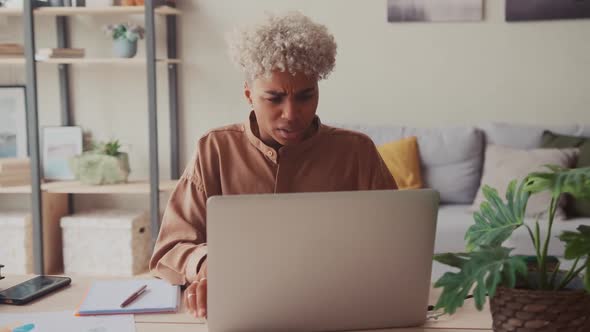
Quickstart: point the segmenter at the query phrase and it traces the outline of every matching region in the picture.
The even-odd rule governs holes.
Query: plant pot
[[[137,41],[133,42],[125,38],[119,38],[114,40],[113,47],[113,52],[115,56],[123,58],[131,58],[135,56],[137,52]]]
[[[590,295],[583,290],[571,290],[551,291],[498,287],[496,294],[490,301],[491,310],[493,321],[493,330],[497,332],[506,332],[523,331],[532,332],[555,331],[590,331]]]
[[[114,184],[127,182],[127,179],[130,172],[128,157],[127,153],[121,153],[116,157],[108,155],[95,153],[85,153],[72,159],[71,165],[77,179],[84,184],[93,185]]]

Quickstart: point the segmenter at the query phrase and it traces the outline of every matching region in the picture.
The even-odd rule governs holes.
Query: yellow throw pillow
[[[400,140],[384,144],[378,147],[378,151],[398,185],[399,189],[417,189],[423,186],[421,174],[421,167],[417,139],[414,135]]]

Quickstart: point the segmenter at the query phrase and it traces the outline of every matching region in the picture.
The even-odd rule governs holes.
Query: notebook
[[[171,285],[165,281],[157,279],[133,279],[131,280],[103,280],[94,282],[89,289],[87,294],[76,314],[80,316],[88,315],[117,314],[154,313],[173,312],[177,311],[180,301],[180,287]],[[126,299],[143,285],[147,285],[146,291],[142,294],[133,302],[122,309],[120,306]]]

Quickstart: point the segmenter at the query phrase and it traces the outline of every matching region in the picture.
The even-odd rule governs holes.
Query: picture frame
[[[484,4],[483,0],[388,0],[387,5],[387,19],[389,23],[418,22],[475,22],[484,20]]]
[[[64,181],[75,180],[75,175],[70,166],[72,158],[79,155],[83,152],[83,137],[82,128],[77,126],[57,126],[53,127],[44,127],[42,143],[43,149],[43,156],[42,161],[44,179],[52,181]]]
[[[586,19],[590,18],[590,1],[585,1],[565,0],[561,1],[551,0],[506,0],[505,10],[506,12],[506,22],[534,21],[555,20],[575,19]]]
[[[26,88],[24,85],[0,85],[0,158],[24,158],[28,157],[27,135]]]

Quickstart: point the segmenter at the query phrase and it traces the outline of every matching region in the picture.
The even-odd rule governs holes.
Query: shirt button
[[[274,156],[274,152],[272,151],[267,151],[267,155],[272,158]]]

